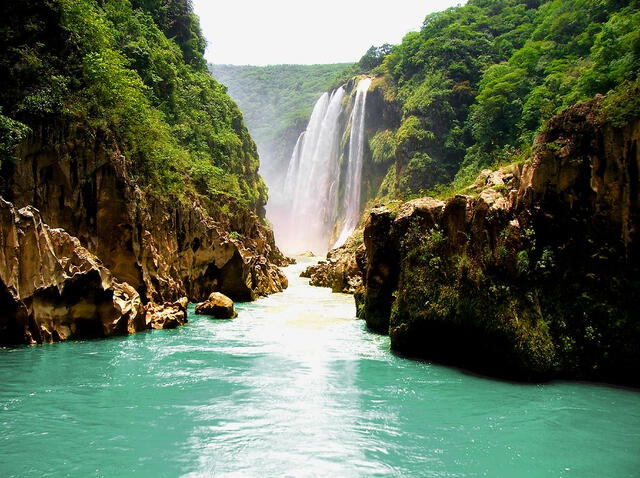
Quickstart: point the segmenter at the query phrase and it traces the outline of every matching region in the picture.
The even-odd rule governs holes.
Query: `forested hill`
[[[15,146],[44,124],[55,122],[73,123],[94,131],[100,130],[112,138],[132,161],[132,172],[140,184],[166,195],[182,196],[189,191],[206,196],[219,193],[231,196],[259,211],[266,200],[266,190],[257,173],[258,161],[255,146],[242,121],[241,113],[222,87],[208,73],[203,55],[206,44],[189,0],[57,0],[44,2],[39,0],[22,0],[3,4],[3,25],[0,31],[0,74],[4,81],[0,94],[0,148],[3,161],[14,156]]]
[[[549,119],[569,106],[601,94],[613,93],[607,103],[610,116],[620,122],[638,109],[637,91],[640,68],[640,3],[636,0],[470,0],[464,5],[428,15],[420,31],[408,33],[401,43],[390,48],[372,49],[350,73],[376,75],[371,91],[386,100],[385,112],[396,111],[384,125],[372,124],[371,153],[374,163],[390,170],[386,183],[400,197],[421,194],[454,180],[452,191],[459,190],[473,181],[481,169],[522,160],[530,155],[533,141]]]
[[[261,173],[271,180],[270,172],[277,169],[288,161],[298,135],[305,127],[315,102],[349,64],[327,64],[325,65],[284,65],[262,66],[210,65],[209,70],[217,80],[227,86],[229,95],[238,103],[251,134],[258,146],[261,158]]]

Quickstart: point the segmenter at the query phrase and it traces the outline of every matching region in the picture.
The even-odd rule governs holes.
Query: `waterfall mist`
[[[287,169],[283,186],[278,191],[270,190],[270,203],[267,209],[280,248],[289,253],[311,250],[316,254],[325,254],[330,247],[341,245],[355,228],[359,218],[364,140],[366,97],[372,78],[363,78],[358,84],[354,95],[347,97],[347,88],[343,86],[321,96],[314,107],[306,129],[298,138]],[[341,141],[345,141],[348,133],[348,148],[341,147]],[[347,117],[349,106],[352,112]]]

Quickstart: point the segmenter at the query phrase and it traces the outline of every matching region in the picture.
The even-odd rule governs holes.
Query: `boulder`
[[[211,316],[218,319],[230,319],[235,318],[237,314],[234,308],[234,303],[230,298],[219,292],[214,292],[209,296],[208,300],[198,304],[195,309],[196,314]]]
[[[188,299],[184,297],[177,301],[170,303],[158,304],[151,302],[146,305],[145,310],[147,327],[153,329],[173,329],[179,326],[187,323],[187,309]]]

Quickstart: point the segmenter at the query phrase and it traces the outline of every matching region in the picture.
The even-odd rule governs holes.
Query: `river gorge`
[[[636,0],[449,0],[378,5],[362,0],[285,7],[283,2],[208,2],[204,0],[22,0],[4,3],[0,23],[0,225],[0,478],[238,477],[348,477],[639,478],[640,459],[640,3]],[[248,48],[255,63],[240,65],[242,55],[217,55],[226,48]],[[299,64],[273,63],[299,49]]]
[[[290,286],[283,292],[236,306],[240,316],[231,323],[189,313],[189,323],[182,327],[96,341],[67,342],[41,347],[0,349],[0,452],[3,476],[121,476],[188,477],[377,476],[472,477],[479,476],[632,478],[637,476],[637,453],[640,440],[640,395],[635,391],[589,383],[555,382],[539,385],[498,381],[431,363],[404,359],[389,352],[389,337],[368,333],[363,321],[356,320],[352,297],[309,286],[299,275],[311,260],[300,258],[300,263],[286,268]]]

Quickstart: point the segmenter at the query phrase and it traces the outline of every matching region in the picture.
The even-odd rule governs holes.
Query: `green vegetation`
[[[288,65],[256,66],[210,65],[209,69],[215,78],[228,87],[228,93],[237,102],[243,113],[247,125],[259,147],[261,156],[265,159],[263,166],[263,173],[269,174],[272,170],[277,171],[287,164],[298,136],[305,129],[313,106],[322,93],[326,91],[336,80],[337,75],[344,70],[346,64],[329,64],[327,65]]]
[[[3,161],[15,155],[15,145],[25,137],[26,128],[36,129],[44,125],[74,124],[103,135],[132,161],[134,176],[141,185],[166,197],[182,197],[189,191],[207,196],[214,194],[229,195],[258,211],[266,201],[266,189],[257,173],[258,160],[255,146],[242,121],[242,115],[223,87],[208,74],[203,57],[205,43],[189,0],[25,0],[4,6],[4,16],[12,21],[0,30],[0,44],[3,54],[0,60],[0,74],[4,80],[0,101],[3,116],[0,121],[0,149]]]
[[[390,316],[391,346],[405,353],[453,363],[484,372],[518,379],[535,380],[558,376],[604,379],[637,384],[637,339],[639,332],[637,316],[639,282],[631,278],[637,277],[637,265],[625,256],[624,248],[614,234],[608,236],[589,224],[590,215],[579,216],[568,212],[560,221],[543,216],[547,208],[531,216],[519,216],[522,227],[515,226],[506,219],[495,230],[495,237],[491,238],[490,228],[467,229],[464,234],[450,232],[438,225],[426,230],[417,215],[402,234],[399,249],[399,277]]]
[[[385,124],[378,133],[373,130],[370,145],[373,161],[377,163],[393,154],[397,172],[395,194],[400,197],[460,190],[472,182],[480,170],[522,160],[530,151],[533,140],[550,118],[572,104],[603,94],[612,93],[604,108],[611,122],[621,124],[638,110],[638,74],[640,70],[640,3],[636,0],[471,0],[465,5],[427,16],[420,31],[407,34],[399,46],[371,48],[360,62],[347,70],[346,74],[367,73],[379,76],[374,84],[384,90],[385,101],[395,103],[402,113],[394,124]]]

